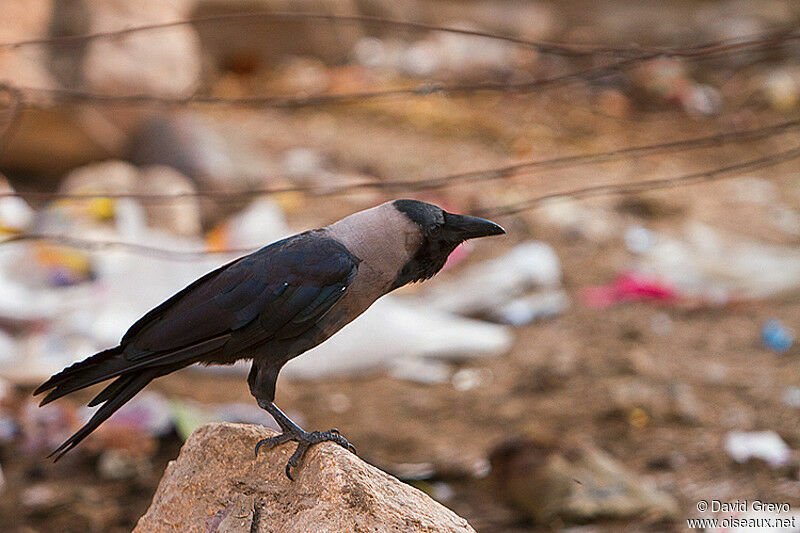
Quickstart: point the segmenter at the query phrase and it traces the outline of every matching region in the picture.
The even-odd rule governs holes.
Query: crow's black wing
[[[228,344],[235,336],[235,355],[271,338],[285,339],[300,335],[318,321],[342,296],[355,275],[359,261],[340,243],[316,232],[308,232],[278,242],[228,264],[202,277],[147,314],[130,328],[119,345],[73,365],[52,377],[36,390],[35,394],[50,390],[42,401],[42,405],[72,392],[115,377],[89,404],[102,404],[87,423],[55,450],[56,460],[73,448],[153,379],[193,363],[211,359],[223,351],[229,356]]]
[[[133,325],[124,336],[119,346],[98,354],[68,368],[53,377],[37,389],[37,393],[54,388],[42,401],[46,403],[71,392],[132,371],[153,366],[165,367],[202,361],[204,356],[220,352],[235,333],[247,327],[247,342],[236,341],[240,349],[246,349],[274,337],[283,338],[301,334],[309,328],[341,298],[356,273],[358,261],[341,243],[314,232],[308,232],[279,241],[252,254],[234,261],[202,277],[148,313]]]
[[[266,340],[281,333],[281,329],[298,321],[309,326],[342,296],[357,269],[357,259],[339,242],[323,236],[305,233],[276,243],[231,263],[191,285],[138,321],[122,339],[121,345],[128,361],[136,361],[169,351],[185,350],[193,346],[216,345],[227,336],[257,320],[261,330],[257,340]]]

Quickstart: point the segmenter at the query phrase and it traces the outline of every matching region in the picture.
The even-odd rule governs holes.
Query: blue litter
[[[792,330],[788,328],[779,320],[775,319],[766,322],[762,329],[762,341],[765,347],[773,351],[780,353],[785,353],[791,348],[795,339]]]

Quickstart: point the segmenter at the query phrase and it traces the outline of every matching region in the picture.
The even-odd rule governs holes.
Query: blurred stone
[[[701,422],[703,415],[703,410],[691,387],[687,383],[675,382],[664,385],[639,378],[623,378],[612,382],[610,393],[611,405],[613,410],[628,417],[629,421],[636,422],[637,417],[657,418],[663,420],[675,420],[689,424],[697,424]],[[644,363],[635,360],[631,362],[638,368],[642,366],[647,367],[650,363]],[[645,373],[653,375],[650,371]]]
[[[353,454],[330,442],[312,446],[295,474],[294,483],[286,478],[284,466],[296,443],[290,443],[271,450],[263,449],[257,458],[252,457],[257,440],[276,434],[264,428],[230,424],[210,424],[200,428],[187,440],[178,458],[168,466],[148,511],[139,521],[135,533],[175,531],[221,531],[303,533],[311,531],[379,531],[474,532],[468,523],[421,492],[365,463]]]
[[[201,233],[201,218],[200,203],[197,197],[191,195],[197,191],[194,183],[187,177],[171,167],[160,165],[147,167],[140,170],[137,188],[138,192],[169,195],[189,194],[189,196],[173,199],[163,203],[155,202],[146,203],[145,208],[149,225],[159,228],[167,229],[178,235],[192,236]]]
[[[318,151],[308,148],[302,147],[288,149],[283,155],[282,164],[284,172],[294,181],[302,183],[318,179],[323,170],[325,165],[325,161],[323,157]]]
[[[9,43],[22,40],[48,37],[53,8],[53,0],[5,0],[0,11],[0,43]],[[34,47],[16,48],[6,47],[0,50],[0,81],[17,87],[53,88],[55,84],[47,69],[48,64],[47,47]]]
[[[270,87],[283,94],[289,94],[297,97],[319,95],[329,89],[330,82],[326,65],[321,60],[305,57],[291,56],[283,61],[274,74],[275,79],[270,83]]]
[[[166,165],[197,181],[203,187],[221,190],[237,190],[246,184],[235,183],[235,167],[224,138],[202,117],[188,113],[155,115],[144,121],[132,135],[129,149],[130,159],[133,164],[141,166],[156,165]]]
[[[608,242],[615,234],[617,229],[617,221],[610,212],[599,208],[587,207],[572,199],[555,199],[546,202],[534,214],[538,223],[548,227],[554,227],[569,237],[586,239],[593,242],[600,243]]]
[[[26,229],[33,221],[35,214],[34,210],[30,207],[26,201],[19,197],[8,196],[10,197],[0,197],[0,236],[4,233],[16,233]],[[13,188],[2,174],[0,174],[0,193],[11,193],[15,192]]]
[[[668,390],[670,397],[670,415],[677,420],[690,424],[701,424],[703,417],[703,410],[691,386],[685,383],[676,382],[669,385]]]
[[[114,449],[103,452],[99,457],[97,467],[98,474],[102,479],[115,480],[129,479],[135,477],[140,470],[141,461],[135,456],[129,454],[122,450],[117,449]]]
[[[172,168],[165,166],[151,166],[139,169],[123,161],[110,160],[100,163],[96,163],[75,169],[64,178],[60,188],[62,192],[70,194],[163,194],[168,195],[197,192],[192,180]],[[191,196],[163,202],[149,202],[144,205],[148,225],[168,230],[178,235],[198,235],[201,229],[200,218],[200,207],[197,197]],[[112,201],[111,215],[117,203]]]
[[[18,113],[14,126],[3,139],[3,148],[0,152],[0,166],[10,172],[36,176],[41,179],[54,180],[76,167],[92,162],[121,156],[123,152],[123,143],[115,136],[110,136],[95,128],[98,122],[86,119],[90,113],[65,107],[25,108]]]
[[[119,36],[113,39],[101,39],[93,41],[89,44],[83,66],[85,81],[89,88],[98,93],[118,95],[146,94],[160,97],[175,98],[190,96],[198,84],[201,70],[200,42],[192,25],[181,25],[162,30],[133,33]],[[191,2],[187,0],[164,2],[157,0],[142,0],[132,3],[122,0],[108,0],[89,3],[91,32],[109,31],[134,26],[175,21],[188,17]]]
[[[266,197],[255,198],[248,207],[221,223],[208,234],[206,240],[210,250],[257,248],[285,237],[291,234],[281,207],[273,199]]]
[[[346,60],[352,47],[364,34],[360,23],[297,18],[273,19],[254,15],[196,25],[204,53],[220,70],[228,69],[245,62],[256,68],[274,66],[288,56],[307,56],[321,59],[327,63],[340,63]],[[209,17],[263,12],[282,13],[308,13],[352,16],[360,14],[355,0],[301,0],[297,1],[273,0],[197,0],[192,17]]]
[[[782,112],[789,112],[796,108],[800,99],[800,69],[785,69],[774,70],[770,72],[764,77],[761,88],[761,91],[769,104],[776,110]]]
[[[491,478],[505,499],[538,523],[555,523],[559,520],[569,522],[586,522],[601,519],[675,519],[678,512],[677,501],[628,470],[612,457],[591,445],[562,446],[547,442],[511,441],[495,449],[490,456],[492,468]]]

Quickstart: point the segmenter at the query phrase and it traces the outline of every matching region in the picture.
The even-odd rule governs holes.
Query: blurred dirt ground
[[[468,365],[486,371],[487,381],[470,391],[458,391],[451,384],[421,385],[383,376],[301,382],[279,381],[277,401],[287,411],[300,414],[309,428],[337,427],[356,445],[362,458],[391,471],[396,464],[433,462],[456,474],[442,477],[454,490],[445,502],[479,531],[507,532],[537,530],[497,497],[491,479],[475,480],[459,476],[506,439],[528,435],[552,439],[583,438],[593,442],[680,500],[684,516],[691,517],[694,503],[701,498],[756,498],[800,504],[797,471],[773,471],[764,465],[734,465],[723,450],[724,435],[731,429],[775,429],[793,449],[800,446],[800,414],[782,402],[783,389],[800,381],[797,347],[783,357],[767,351],[759,343],[760,326],[769,318],[779,317],[788,324],[800,323],[798,295],[713,309],[685,309],[647,304],[624,304],[602,311],[583,307],[578,296],[581,287],[608,282],[625,264],[628,256],[619,233],[601,244],[549,229],[528,215],[504,219],[510,234],[505,242],[480,242],[466,264],[492,257],[529,237],[551,242],[560,256],[572,305],[562,317],[519,328],[510,354]],[[147,507],[166,462],[175,456],[180,443],[175,437],[161,440],[157,458],[145,473],[131,480],[103,481],[96,476],[96,459],[75,453],[54,466],[40,457],[16,455],[13,449],[1,449],[7,484],[0,508],[0,528],[9,531],[128,531]],[[376,146],[390,146],[395,163],[382,159],[383,149],[352,155],[353,159],[375,157],[375,164],[399,167],[432,163],[438,170],[481,167],[506,160],[505,146],[391,126],[355,112],[331,115],[341,136],[341,153],[370,143],[345,141],[363,134]],[[730,185],[721,183],[650,194],[645,204],[668,207],[666,215],[647,213],[646,225],[674,233],[687,218],[700,219],[738,234],[791,244],[772,230],[766,215],[755,208],[745,219],[722,200]],[[609,126],[596,121],[573,142],[551,141],[554,154],[587,151],[701,134],[715,124],[692,122],[677,112],[656,120],[646,114],[623,125],[610,118]],[[616,385],[628,379],[647,385],[689,384],[695,393],[701,414],[697,424],[687,424],[656,413],[635,424],[612,399]],[[171,396],[186,397],[205,403],[251,400],[245,379],[183,371],[155,382],[151,388]],[[680,173],[713,164],[722,156],[714,149],[703,151],[707,157],[692,155],[658,157],[627,164],[623,174],[659,177],[652,168],[680,169]],[[588,178],[582,171],[576,176],[554,173],[531,179],[515,178],[516,187],[503,190],[502,196],[531,195],[581,184]],[[53,481],[64,503],[37,512],[20,500],[26,487]],[[297,217],[310,224],[333,219],[371,198],[342,203],[315,201]],[[797,175],[781,168],[758,174],[779,185],[788,201],[797,201]],[[624,523],[600,525],[622,530],[682,529],[681,524]],[[765,151],[772,142],[723,149],[743,158]],[[272,133],[279,125],[289,132],[306,118],[289,115],[278,125],[269,117]],[[623,181],[621,173],[599,170],[597,180]],[[472,193],[437,196],[455,204],[473,198]],[[619,198],[589,202],[619,212]],[[530,105],[512,101],[497,106],[530,111]],[[653,331],[655,321],[671,324],[666,333]],[[441,155],[449,151],[469,154],[461,161]],[[541,116],[558,114],[550,101]],[[563,102],[563,113],[580,113]],[[252,123],[252,130],[240,133],[257,135],[259,126]],[[644,222],[632,214],[622,214],[627,220]],[[402,150],[415,153],[405,161]]]
[[[783,402],[784,389],[800,384],[799,346],[780,356],[767,350],[759,343],[762,324],[773,317],[795,326],[800,325],[800,301],[796,293],[712,309],[630,302],[602,310],[587,308],[580,299],[581,288],[610,282],[630,261],[619,227],[599,239],[560,231],[530,212],[498,219],[508,230],[507,239],[475,243],[468,260],[441,274],[443,279],[478,261],[495,256],[526,239],[542,239],[557,249],[571,303],[566,313],[551,320],[515,328],[514,348],[507,355],[464,363],[465,367],[482,370],[483,381],[468,391],[457,390],[452,384],[421,385],[381,375],[299,382],[279,380],[276,404],[301,417],[307,429],[340,428],[366,461],[394,473],[408,463],[432,463],[439,474],[416,485],[434,494],[439,480],[453,489],[441,500],[479,531],[503,533],[546,530],[563,524],[533,525],[501,499],[491,477],[476,479],[467,474],[498,445],[515,437],[590,441],[680,501],[680,519],[672,523],[637,521],[592,523],[587,530],[652,531],[685,529],[682,519],[693,517],[698,499],[759,499],[800,505],[797,466],[775,470],[762,463],[736,465],[724,451],[724,437],[731,430],[774,429],[792,449],[800,449],[800,410]],[[323,150],[341,170],[388,179],[395,177],[427,177],[515,162],[689,138],[786,121],[788,116],[762,105],[726,106],[714,117],[691,116],[671,104],[651,105],[626,99],[622,108],[600,88],[579,86],[532,96],[489,95],[467,98],[438,95],[402,101],[292,112],[227,110],[206,113],[228,139],[273,152],[300,145]],[[158,440],[158,453],[133,476],[111,481],[97,476],[97,454],[75,451],[56,464],[12,446],[0,447],[6,483],[0,503],[0,531],[129,531],[148,506],[166,463],[177,455],[181,441],[173,434]],[[483,208],[585,185],[670,177],[716,167],[786,149],[799,136],[791,133],[769,139],[565,170],[554,170],[416,195],[456,211]],[[634,196],[600,198],[581,202],[615,216],[621,226],[634,223],[677,236],[686,220],[700,221],[737,236],[797,247],[800,238],[776,231],[769,206],[733,202],[731,184],[724,181]],[[252,400],[244,377],[216,376],[186,370],[154,382],[150,388],[171,397],[189,398],[204,404]],[[295,228],[313,227],[391,197],[369,190],[341,198],[305,199],[289,194],[279,198]],[[642,390],[688,385],[696,397],[697,417],[695,421],[677,420],[656,394],[631,404],[619,399],[619,388],[632,384]],[[719,88],[724,102],[742,102],[754,91],[751,82],[761,72],[756,64],[731,75],[708,72],[704,81]],[[795,162],[750,174],[774,183],[784,204],[800,210],[800,175]],[[61,401],[88,400],[96,390]],[[229,82],[219,82],[216,93],[231,91]]]

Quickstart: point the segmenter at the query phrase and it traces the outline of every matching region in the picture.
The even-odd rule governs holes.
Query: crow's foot
[[[287,463],[285,470],[287,476],[290,480],[295,481],[291,474],[291,469],[299,466],[306,452],[311,445],[322,442],[329,441],[333,442],[356,454],[355,448],[341,435],[337,429],[332,429],[325,432],[316,431],[312,432],[306,432],[297,428],[297,430],[284,430],[284,432],[276,436],[263,439],[258,442],[255,447],[255,454],[257,458],[260,447],[265,446],[270,449],[290,441],[295,441],[299,444]]]

